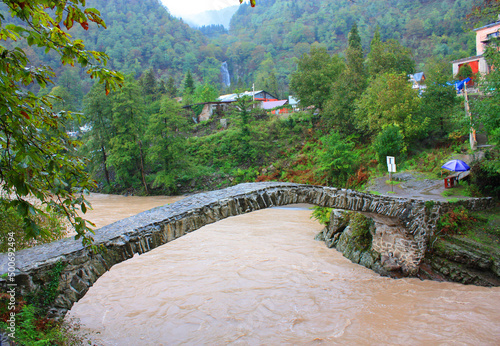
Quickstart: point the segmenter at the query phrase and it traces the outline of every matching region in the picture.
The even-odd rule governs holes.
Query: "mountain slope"
[[[166,8],[157,0],[89,0],[86,5],[99,9],[107,25],[107,30],[99,30],[91,29],[87,31],[81,30],[76,34],[82,37],[90,48],[104,51],[110,56],[112,67],[127,73],[133,73],[138,76],[146,69],[151,68],[158,70],[160,74],[168,73],[176,76],[178,80],[187,70],[195,71],[197,65],[203,61],[203,56],[200,52],[200,48],[206,45],[206,38],[197,31],[191,28],[181,20],[171,16]]]
[[[241,5],[231,20],[229,34],[222,44],[227,47],[227,52],[229,65],[238,78],[244,79],[247,83],[273,71],[281,82],[285,83],[288,75],[294,68],[293,60],[300,57],[314,45],[322,45],[332,53],[342,53],[347,45],[347,35],[353,23],[357,23],[363,46],[366,54],[375,28],[379,26],[382,40],[395,39],[413,51],[418,69],[422,69],[424,61],[431,56],[437,59],[446,59],[450,60],[471,55],[474,49],[473,36],[463,26],[464,18],[478,1],[474,0],[357,0],[353,2],[346,0],[260,0],[254,9],[247,4]]]

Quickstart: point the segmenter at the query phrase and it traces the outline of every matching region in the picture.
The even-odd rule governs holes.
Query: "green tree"
[[[477,100],[473,104],[473,112],[480,118],[472,124],[475,125],[480,122],[484,127],[488,134],[488,141],[493,144],[500,145],[500,68],[493,68],[490,73],[481,80],[479,85],[481,90],[485,96]],[[489,66],[500,66],[500,52],[498,52],[497,47],[500,46],[500,41],[493,41],[491,45],[486,50],[485,57]],[[497,162],[496,170],[500,174],[500,163]]]
[[[70,112],[67,120],[62,124],[66,131],[77,131],[79,124],[80,124],[79,117],[72,113],[77,111],[74,99],[70,92],[66,87],[58,85],[53,87],[48,96],[53,98],[51,99],[52,106],[52,110],[54,113],[61,114],[68,112]]]
[[[318,158],[320,166],[320,172],[326,173],[328,178],[328,182],[333,184],[335,186],[345,186],[349,177],[354,174],[358,158],[356,151],[354,150],[355,146],[351,139],[342,137],[339,132],[333,130],[330,134],[321,138],[321,142],[323,143],[323,150],[318,153]]]
[[[357,24],[354,23],[348,35],[348,47],[346,51],[346,56],[347,68],[351,70],[355,73],[362,75],[366,75],[364,66],[363,49],[361,43],[361,37],[359,36]]]
[[[370,45],[370,51],[367,57],[368,70],[371,77],[375,78],[378,74],[387,73],[402,74],[400,73],[411,74],[415,73],[415,63],[412,56],[411,50],[401,45],[397,40],[391,39],[385,42],[381,41],[379,32],[377,27],[377,29]]]
[[[346,50],[346,67],[335,82],[332,91],[332,96],[328,102],[325,109],[325,113],[332,117],[333,125],[345,133],[349,134],[354,131],[354,116],[355,102],[365,90],[367,83],[367,76],[364,64],[363,50],[361,44],[361,39],[358,33],[357,26],[355,23],[352,27],[348,37],[349,46]]]
[[[166,92],[169,97],[172,98],[176,97],[178,92],[177,87],[176,89],[174,78],[171,76],[169,76],[169,77],[166,84]]]
[[[190,71],[189,70],[186,74],[183,84],[183,93],[182,97],[183,99],[183,103],[186,105],[192,104],[195,102],[194,98],[195,84],[194,80]]]
[[[459,101],[454,87],[446,84],[428,81],[426,90],[421,94],[420,112],[421,117],[429,119],[428,130],[436,132],[443,136],[455,130],[456,129],[455,120],[455,116],[457,113],[457,108]],[[460,113],[463,114],[463,108]]]
[[[280,86],[278,80],[276,76],[276,72],[273,70],[265,77],[261,79],[259,85],[262,85],[262,89],[263,89],[274,95],[279,98],[280,98],[281,93],[280,92]]]
[[[337,79],[344,67],[343,61],[337,56],[330,56],[326,50],[327,49],[321,48],[312,48],[310,53],[303,56],[298,62],[297,71],[291,75],[290,87],[296,94],[300,100],[301,104],[305,106],[313,105],[321,109],[324,105],[331,95],[334,83]]]
[[[417,91],[412,89],[411,85],[408,81],[406,75],[388,74],[381,74],[369,85],[359,100],[357,100],[355,114],[359,129],[368,129],[370,134],[378,134],[384,126],[393,124],[398,125],[401,129],[407,142],[410,142],[418,137],[427,127],[429,119],[421,119],[418,112],[420,104],[420,99]]]
[[[406,147],[403,134],[399,126],[397,125],[386,125],[382,130],[377,136],[373,144],[376,152],[379,164],[383,165],[387,170],[387,162],[386,157],[389,156],[395,157],[397,163],[400,164],[402,160],[402,157],[406,151]]]
[[[471,66],[468,64],[463,64],[459,69],[459,70],[456,76],[455,77],[460,80],[463,80],[467,78],[473,78],[474,76]]]
[[[156,78],[152,69],[149,69],[144,72],[139,81],[141,87],[145,96],[149,97],[153,100],[155,100],[157,96],[158,83],[157,82]]]
[[[219,86],[220,84],[220,72],[221,62],[216,59],[212,57],[207,57],[199,66],[198,68],[201,74],[204,83],[207,83]]]
[[[237,144],[233,146],[232,151],[237,160],[241,164],[250,164],[254,161],[256,153],[256,149],[251,146],[252,134],[250,124],[252,120],[252,116],[253,102],[250,96],[242,96],[237,98],[232,116],[235,118],[238,128],[235,139]]]
[[[187,125],[187,119],[181,115],[181,105],[176,101],[166,96],[162,98],[160,111],[149,118],[146,134],[147,141],[151,143],[147,151],[147,161],[152,168],[153,188],[160,188],[169,193],[176,191],[176,179],[187,166],[187,161],[185,151],[185,136],[184,131]]]
[[[68,136],[62,124],[69,119],[70,115],[51,111],[51,100],[46,96],[38,97],[25,88],[32,83],[45,88],[55,74],[46,66],[35,67],[29,60],[25,52],[16,46],[24,42],[29,46],[38,46],[44,48],[46,53],[55,52],[63,65],[79,64],[92,77],[104,83],[106,91],[121,81],[121,76],[116,72],[105,69],[99,64],[105,64],[108,58],[104,53],[87,50],[81,40],[74,39],[63,30],[63,26],[69,30],[77,23],[84,29],[88,29],[90,21],[105,26],[98,11],[92,8],[83,9],[85,0],[75,0],[71,2],[59,0],[34,0],[30,1],[3,1],[10,15],[16,19],[15,24],[6,24],[4,15],[0,16],[0,39],[12,44],[13,49],[4,44],[0,46],[0,135],[0,190],[13,198],[1,198],[0,202],[5,208],[14,207],[23,218],[27,237],[36,237],[41,233],[36,221],[37,216],[48,216],[45,210],[67,216],[69,220],[75,227],[77,234],[76,238],[82,237],[84,245],[92,243],[92,237],[86,232],[90,230],[85,220],[78,216],[77,210],[87,211],[86,201],[81,193],[94,185],[84,169],[84,162],[74,154],[73,147],[78,147],[79,143]],[[38,200],[39,204],[29,202],[32,197]]]
[[[194,102],[198,103],[209,102],[214,102],[219,96],[219,92],[217,88],[211,84],[205,83],[206,84],[201,84],[196,87],[194,94]]]
[[[185,76],[185,78],[183,84],[183,90],[184,94],[191,95],[193,94],[195,89],[194,80],[190,71],[188,69],[188,71]]]
[[[71,111],[81,111],[82,107],[82,100],[84,96],[82,85],[82,81],[80,76],[76,67],[66,67],[62,72],[57,81],[57,85],[65,88],[68,92],[70,96],[66,102],[70,102],[70,107],[64,110]]]
[[[145,114],[144,103],[139,85],[134,79],[132,75],[127,75],[122,89],[118,92],[113,94],[113,105],[112,109],[113,115],[112,125],[116,129],[116,133],[110,141],[111,147],[110,153],[108,158],[110,163],[114,167],[116,174],[116,181],[123,187],[137,187],[138,183],[142,184],[145,193],[150,194],[146,180],[145,151],[148,146],[144,141],[144,135],[146,123]]]
[[[108,188],[111,186],[110,175],[110,167],[108,159],[110,148],[110,139],[115,135],[116,130],[112,124],[112,120],[113,114],[112,109],[113,105],[111,96],[106,96],[104,92],[104,85],[95,83],[84,99],[84,121],[89,130],[84,136],[84,143],[83,147],[86,157],[89,158],[88,168],[94,177],[99,176],[102,172]]]

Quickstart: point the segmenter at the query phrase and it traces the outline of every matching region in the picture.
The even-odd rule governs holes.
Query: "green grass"
[[[385,183],[389,185],[397,185],[401,183],[400,181],[394,181],[386,180]]]
[[[376,195],[381,195],[381,193],[377,191],[373,190],[372,190],[367,191],[371,194]]]
[[[450,196],[459,197],[472,197],[467,185],[464,183],[459,183],[459,184],[452,188],[447,189],[442,192],[441,193],[442,196],[446,198],[447,197],[452,197]]]
[[[462,200],[466,200],[463,198],[454,197],[452,198],[446,198],[447,202],[454,203]]]
[[[445,191],[441,192],[441,196],[445,197],[449,197],[454,195],[454,191],[450,190],[443,190]]]
[[[488,245],[500,250],[500,206],[497,205],[496,207],[485,211],[478,212],[474,212],[473,215],[478,221],[474,223],[473,227],[467,231],[467,237],[468,237],[482,244]]]

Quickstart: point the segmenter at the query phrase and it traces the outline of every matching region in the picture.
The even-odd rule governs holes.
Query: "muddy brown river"
[[[119,264],[103,275],[80,301],[74,305],[67,318],[79,319],[84,330],[96,345],[394,345],[500,345],[500,288],[488,288],[410,279],[395,280],[383,277],[346,259],[341,254],[313,238],[323,227],[310,218],[311,212],[306,204],[258,211],[226,219],[207,226],[163,246]],[[110,203],[115,211],[109,213],[99,208],[106,196],[100,196],[101,202],[93,203],[96,211],[109,216],[108,223],[120,217],[119,211],[138,207],[138,200],[114,198]]]

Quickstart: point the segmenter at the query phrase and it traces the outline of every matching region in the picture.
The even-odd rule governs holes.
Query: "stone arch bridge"
[[[114,265],[138,254],[144,253],[206,225],[228,217],[266,208],[298,203],[303,203],[361,212],[390,227],[392,236],[388,237],[382,232],[373,236],[373,243],[377,242],[377,251],[388,256],[394,256],[394,247],[398,248],[398,257],[394,259],[408,275],[416,273],[427,248],[427,243],[435,228],[437,220],[441,214],[457,204],[442,202],[425,202],[421,200],[396,198],[369,194],[338,188],[287,183],[271,183],[247,183],[220,190],[196,194],[172,204],[152,209],[114,223],[97,230],[94,238],[97,245],[102,244],[107,250],[95,254],[89,249],[82,246],[80,241],[69,238],[23,250],[15,253],[15,276],[18,294],[24,294],[42,289],[50,280],[53,269],[59,261],[64,265],[56,298],[48,314],[54,316],[64,315],[88,290],[96,280]],[[470,209],[483,209],[492,205],[492,199],[486,198],[463,201],[459,202]],[[0,273],[7,273],[9,269],[9,256],[3,253],[0,257]]]

